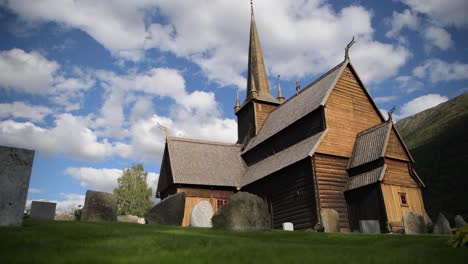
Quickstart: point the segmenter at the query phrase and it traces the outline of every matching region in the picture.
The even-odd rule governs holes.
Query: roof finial
[[[345,49],[345,60],[349,60],[349,50],[351,47],[356,41],[354,39],[354,35],[352,39],[352,40],[348,43]]]
[[[253,0],[250,1],[251,7],[251,15],[253,18],[254,13],[253,6]]]
[[[388,120],[386,120],[391,122],[392,120],[392,115],[395,110],[396,110],[396,106],[393,106],[390,110],[389,112],[388,110]]]
[[[240,100],[239,93],[239,89],[237,89],[236,94],[236,101],[234,109],[236,113],[240,108]]]
[[[168,128],[164,126],[158,122],[157,121],[157,126],[164,132],[166,137],[166,141],[168,141],[170,137],[170,133],[169,128]]]
[[[296,82],[296,88],[295,86],[296,90],[296,94],[298,94],[300,90],[301,86],[300,87],[300,83],[298,79]]]
[[[278,80],[278,94],[277,98],[280,103],[284,102],[284,98],[285,99],[283,95],[282,94],[282,90],[280,80],[280,75],[277,76]]]

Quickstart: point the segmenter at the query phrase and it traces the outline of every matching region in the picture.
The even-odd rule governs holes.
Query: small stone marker
[[[253,194],[246,192],[238,192],[229,198],[227,204],[220,208],[216,214],[212,218],[213,227],[223,229],[237,231],[260,231],[271,230],[271,216],[266,202],[261,198]]]
[[[81,221],[87,221],[91,222],[100,221],[117,221],[117,202],[113,194],[109,193],[88,190],[86,193],[85,204],[83,208],[81,217]]]
[[[32,201],[31,206],[30,216],[32,219],[47,220],[54,220],[56,208],[56,203],[47,202],[39,201]]]
[[[380,224],[378,220],[359,220],[360,228],[361,233],[374,234],[381,233],[380,226]]]
[[[0,226],[18,226],[22,224],[23,220],[25,206],[32,168],[34,156],[34,151],[24,149],[0,146]]]
[[[403,224],[405,232],[405,234],[422,234],[426,233],[426,227],[424,219],[424,217],[417,213],[412,211],[410,211],[405,214],[403,218]]]
[[[138,216],[130,215],[121,215],[117,216],[117,218],[118,223],[119,222],[130,223],[138,223],[139,218]]]
[[[172,225],[177,226],[181,226],[184,217],[185,207],[185,193],[183,192],[181,193],[177,193],[173,195],[169,196],[157,204],[148,211],[146,215],[146,222],[149,224]]]
[[[450,228],[450,224],[446,217],[441,213],[439,213],[438,217],[434,226],[434,233],[437,234],[451,234]]]
[[[454,219],[455,225],[456,228],[460,228],[464,226],[465,224],[466,226],[466,223],[462,216],[460,215],[456,215]]]
[[[325,232],[340,232],[339,221],[339,215],[337,211],[333,209],[323,209],[322,208],[321,213],[322,222],[324,229]]]
[[[213,208],[212,208],[211,204],[207,201],[201,201],[195,205],[192,211],[190,221],[190,226],[195,227],[212,227],[211,219],[214,214]]]
[[[146,222],[145,218],[138,218],[138,219],[137,223],[140,224],[146,224]]]
[[[286,222],[282,224],[283,230],[286,231],[294,231],[294,227],[293,223],[289,222]]]

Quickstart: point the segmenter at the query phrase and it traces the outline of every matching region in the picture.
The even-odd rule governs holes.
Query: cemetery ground
[[[188,228],[154,225],[144,225],[120,223],[95,223],[25,220],[23,227],[0,227],[0,263],[165,263],[360,263],[468,263],[468,250],[464,248],[452,248],[447,245],[448,236],[426,235],[358,234],[320,233],[299,231],[295,232],[280,231],[264,232],[231,232],[201,228]]]

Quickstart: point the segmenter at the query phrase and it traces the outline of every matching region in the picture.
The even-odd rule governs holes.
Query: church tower
[[[269,113],[273,111],[280,103],[280,101],[272,96],[270,90],[264,62],[262,51],[254,17],[253,6],[251,6],[251,22],[250,29],[249,52],[247,78],[247,91],[245,100],[240,106],[237,98],[235,110],[238,120],[238,143],[245,144],[258,133]]]

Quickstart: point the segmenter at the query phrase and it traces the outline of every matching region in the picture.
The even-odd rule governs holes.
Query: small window
[[[402,206],[408,206],[407,198],[406,193],[399,192],[400,199],[401,205]]]
[[[223,206],[226,204],[227,204],[227,200],[225,199],[217,199],[217,210],[218,210]]]

